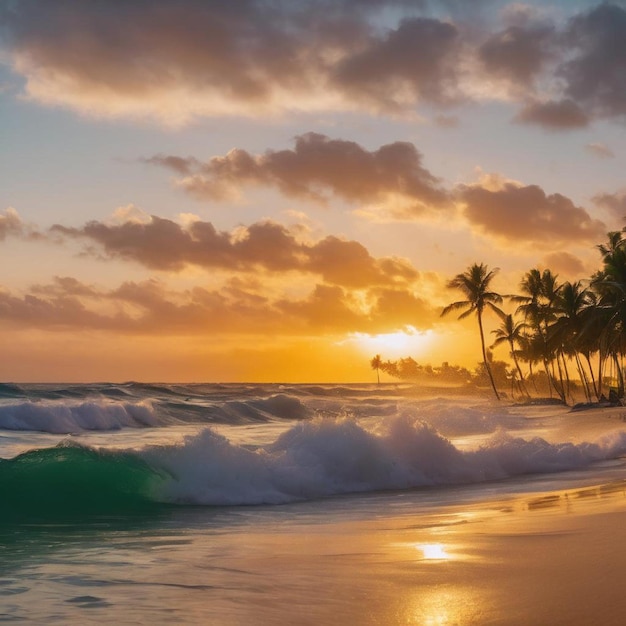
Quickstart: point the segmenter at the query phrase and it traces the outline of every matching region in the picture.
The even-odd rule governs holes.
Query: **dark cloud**
[[[459,187],[459,199],[465,204],[464,211],[465,217],[484,234],[516,242],[536,243],[542,245],[553,245],[558,242],[569,243],[594,242],[603,237],[606,227],[604,223],[591,217],[585,209],[577,206],[568,198],[560,194],[547,195],[538,185],[521,186],[511,183],[505,183],[500,189],[492,190],[479,185]]]
[[[128,115],[182,125],[198,116],[245,115],[259,116],[291,111],[350,110],[408,114],[421,104],[439,107],[473,101],[476,94],[496,100],[518,98],[524,107],[518,120],[559,129],[579,128],[595,119],[623,117],[626,112],[626,7],[620,2],[603,2],[586,11],[555,14],[552,23],[541,16],[541,11],[515,3],[497,14],[490,2],[424,2],[404,0],[301,0],[242,0],[236,3],[219,0],[134,0],[130,2],[68,0],[23,0],[0,4],[0,59],[24,79],[26,95],[40,103],[66,106],[84,113],[108,116]],[[188,161],[164,156],[181,176],[187,173]],[[494,79],[506,82],[507,90],[494,89]]]
[[[575,56],[560,67],[560,74],[567,81],[566,94],[590,112],[601,117],[625,116],[626,112],[626,8],[619,4],[605,2],[588,12],[576,16],[571,20],[567,33],[567,41],[570,51]]]
[[[150,221],[142,223],[129,221],[114,225],[93,221],[78,229],[57,225],[52,228],[53,232],[69,237],[85,239],[99,244],[108,255],[135,261],[151,269],[177,271],[188,265],[234,271],[250,272],[261,269],[277,272],[295,271],[320,275],[327,283],[350,286],[405,284],[417,278],[417,272],[408,262],[392,258],[375,259],[360,243],[330,236],[313,243],[303,243],[283,226],[270,221],[255,223],[234,233],[218,232],[210,222],[195,221],[185,227],[170,220],[153,216]]]
[[[575,102],[569,98],[564,100],[539,102],[535,101],[529,103],[518,113],[514,119],[519,122],[537,124],[549,130],[569,130],[582,128],[586,127],[590,123],[590,119],[586,112]]]
[[[326,203],[330,194],[349,202],[370,204],[374,202],[386,203],[390,198],[401,199],[409,208],[404,210],[416,215],[445,207],[449,197],[438,179],[422,166],[422,156],[412,143],[398,142],[384,145],[373,151],[368,151],[355,142],[335,139],[316,133],[307,133],[296,138],[294,150],[267,151],[260,155],[253,155],[241,149],[234,149],[224,156],[212,158],[202,165],[195,158],[187,159],[162,155],[145,160],[168,167],[176,172],[190,172],[178,181],[179,185],[197,197],[219,200],[229,197],[243,186],[250,185],[273,186],[286,195]]]
[[[303,26],[298,27],[297,17],[280,11],[280,3],[243,0],[235,4],[212,0],[185,0],[173,3],[168,0],[135,0],[131,2],[112,3],[102,0],[86,3],[79,0],[61,0],[53,3],[40,0],[26,0],[11,4],[2,14],[4,38],[15,57],[16,66],[31,80],[30,88],[59,88],[63,84],[77,95],[101,97],[105,106],[107,97],[117,95],[127,99],[158,97],[166,90],[187,89],[208,94],[217,92],[236,100],[262,101],[276,81],[298,86],[307,83],[309,72],[303,73],[298,59],[302,48],[307,47]]]
[[[458,52],[459,34],[454,24],[426,18],[405,19],[384,38],[375,40],[361,52],[348,56],[339,62],[332,71],[333,83],[356,98],[364,98],[384,108],[403,108],[406,103],[406,90],[411,93],[409,101],[424,99],[429,102],[450,103],[458,98]]]
[[[524,86],[530,85],[543,68],[545,64],[553,55],[555,28],[551,25],[542,24],[536,25],[514,25],[489,37],[478,49],[478,56],[488,72],[496,76]]]
[[[409,86],[415,97],[438,101],[446,98],[454,72],[448,58],[456,29],[447,23],[413,16],[423,10],[425,3],[393,0],[291,1],[243,0],[233,3],[216,0],[136,0],[132,2],[23,0],[5,5],[0,13],[0,36],[15,70],[27,79],[26,91],[37,100],[106,115],[147,113],[170,123],[184,122],[196,115],[256,113],[274,109],[323,108],[336,105],[362,108],[364,93],[378,107],[415,104],[411,99],[405,103],[399,94]],[[380,18],[390,8],[407,18],[395,27],[381,32]]]

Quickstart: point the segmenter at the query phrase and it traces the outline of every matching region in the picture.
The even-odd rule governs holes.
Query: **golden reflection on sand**
[[[417,591],[414,596],[407,598],[404,623],[425,626],[439,626],[475,624],[482,613],[480,596],[467,587],[446,586],[444,587],[430,587],[426,590]]]

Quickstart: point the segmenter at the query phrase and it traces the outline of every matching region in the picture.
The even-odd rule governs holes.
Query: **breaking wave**
[[[618,431],[592,442],[574,443],[550,443],[539,437],[525,439],[500,432],[475,450],[461,450],[423,421],[404,416],[389,419],[374,431],[351,419],[317,419],[297,423],[268,445],[255,448],[235,444],[209,427],[175,444],[150,446],[135,450],[106,450],[65,442],[56,447],[34,450],[0,462],[0,500],[3,504],[0,519],[19,520],[82,513],[115,514],[121,511],[140,510],[150,506],[193,505],[227,506],[240,505],[282,504],[343,494],[468,484],[505,479],[527,474],[550,473],[583,468],[600,461],[617,458],[626,453],[626,432]]]

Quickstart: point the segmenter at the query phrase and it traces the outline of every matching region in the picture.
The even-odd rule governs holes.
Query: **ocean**
[[[487,541],[485,520],[499,520],[495,535],[505,542],[507,527],[539,528],[552,522],[544,515],[571,515],[575,503],[625,497],[626,407],[574,411],[550,400],[524,406],[444,389],[423,389],[413,385],[131,384],[0,384],[0,622],[80,624],[424,624],[543,623],[528,618],[534,591],[521,597],[515,614],[497,593],[497,580],[516,570],[512,564],[498,565],[501,552]]]

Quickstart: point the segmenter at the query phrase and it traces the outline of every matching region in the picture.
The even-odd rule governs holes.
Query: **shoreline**
[[[445,507],[413,514],[381,514],[371,520],[338,521],[297,529],[294,534],[281,535],[280,549],[271,538],[275,549],[272,566],[262,573],[276,581],[276,565],[286,572],[301,572],[299,582],[279,578],[280,584],[295,585],[300,591],[302,601],[317,599],[295,623],[455,625],[539,626],[600,624],[604,626],[623,625],[626,602],[621,584],[626,563],[626,481],[618,481],[562,491],[544,492]],[[265,614],[265,623],[279,623],[276,607]],[[262,546],[268,539],[262,535],[251,538]]]

